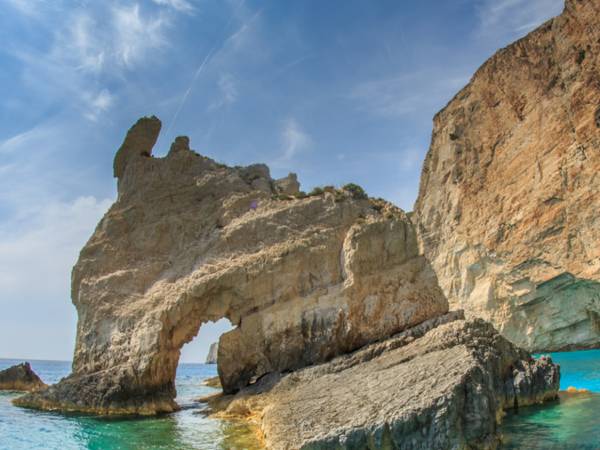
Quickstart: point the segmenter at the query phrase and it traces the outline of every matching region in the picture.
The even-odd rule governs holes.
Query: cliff
[[[201,324],[226,317],[237,327],[220,338],[217,367],[224,391],[233,393],[266,374],[293,370],[324,361],[384,338],[448,311],[448,304],[426,259],[419,254],[415,231],[404,212],[386,202],[369,199],[354,185],[345,190],[329,188],[312,197],[299,193],[296,175],[273,181],[266,166],[228,167],[191,151],[187,137],[177,137],[165,158],[152,158],[152,148],[160,132],[161,122],[155,117],[142,119],[131,128],[115,157],[114,173],[118,180],[118,197],[81,252],[72,274],[72,300],[79,316],[72,374],[47,390],[18,399],[15,403],[31,407],[113,414],[152,414],[176,409],[174,380],[181,347],[196,336]]]
[[[600,346],[600,104],[600,1],[568,0],[562,14],[508,47],[499,51],[479,69],[470,82],[435,118],[431,145],[424,164],[415,215],[421,247],[432,264],[452,308],[464,309],[468,315],[489,319],[504,336],[527,349],[549,351]]]
[[[218,348],[218,343],[212,343],[210,346],[205,363],[208,364],[217,364]]]

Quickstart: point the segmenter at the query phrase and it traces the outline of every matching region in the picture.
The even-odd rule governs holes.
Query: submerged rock
[[[212,343],[210,346],[205,363],[208,364],[217,364],[218,348],[218,343]]]
[[[209,399],[212,412],[222,417],[245,417],[256,421],[263,432],[267,448],[273,450],[322,449],[406,449],[497,448],[499,423],[505,409],[517,408],[557,398],[559,383],[559,367],[548,358],[532,359],[527,352],[518,348],[497,333],[491,325],[479,319],[468,322],[448,314],[382,342],[369,345],[354,353],[336,358],[330,362],[300,370],[280,377],[269,376],[233,396],[217,396]]]
[[[36,391],[46,387],[46,385],[32,369],[29,363],[25,362],[0,371],[0,390],[29,391]]]
[[[18,405],[48,409],[84,411],[106,414],[152,414],[176,409],[174,380],[181,347],[194,338],[202,324],[226,317],[237,327],[219,339],[218,368],[223,390],[232,393],[268,373],[287,371],[322,362],[398,332],[448,311],[448,304],[425,258],[419,254],[414,228],[404,212],[390,204],[334,189],[306,198],[281,197],[280,193],[296,191],[296,176],[275,182],[265,164],[231,168],[191,151],[188,138],[177,138],[166,157],[154,158],[151,153],[160,129],[160,121],[154,117],[141,119],[129,131],[115,158],[114,173],[118,180],[118,197],[82,250],[72,275],[72,299],[78,311],[77,337],[72,374],[47,390],[15,400]]]
[[[499,51],[478,70],[470,82],[435,118],[431,146],[424,163],[414,217],[425,254],[431,262],[452,308],[463,308],[468,316],[477,316],[490,320],[503,335],[524,348],[539,351],[552,351],[600,346],[600,132],[599,123],[600,81],[600,6],[597,0],[567,0],[562,14],[513,44]]]

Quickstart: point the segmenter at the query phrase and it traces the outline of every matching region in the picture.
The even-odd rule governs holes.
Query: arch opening
[[[181,406],[185,406],[189,402],[212,392],[209,388],[219,388],[220,384],[217,371],[216,354],[213,362],[207,363],[213,347],[218,346],[219,338],[236,327],[226,317],[218,320],[206,322],[200,325],[197,335],[190,341],[181,347],[176,372],[175,382],[177,395],[176,402]]]

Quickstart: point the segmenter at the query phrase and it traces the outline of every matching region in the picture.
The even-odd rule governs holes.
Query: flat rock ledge
[[[25,362],[11,367],[7,369],[0,371],[0,390],[23,391],[36,391],[46,387],[46,385],[32,369],[29,363]]]
[[[325,363],[280,376],[272,374],[232,396],[215,396],[206,398],[214,415],[221,417],[244,417],[256,423],[262,432],[266,447],[271,450],[368,449],[496,449],[500,441],[498,429],[504,410],[539,403],[558,398],[560,368],[548,357],[533,359],[529,353],[515,346],[498,334],[491,324],[479,319],[465,321],[456,313],[449,313],[383,341]]]

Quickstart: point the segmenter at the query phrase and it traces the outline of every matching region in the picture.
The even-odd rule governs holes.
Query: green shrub
[[[368,197],[362,187],[354,183],[349,183],[343,186],[343,190],[348,191],[354,199],[367,199]]]
[[[303,199],[308,197],[307,195],[304,191],[300,191],[294,194],[292,195],[297,199]]]
[[[320,187],[315,187],[309,192],[308,196],[318,196],[323,194],[324,192],[324,190]]]

